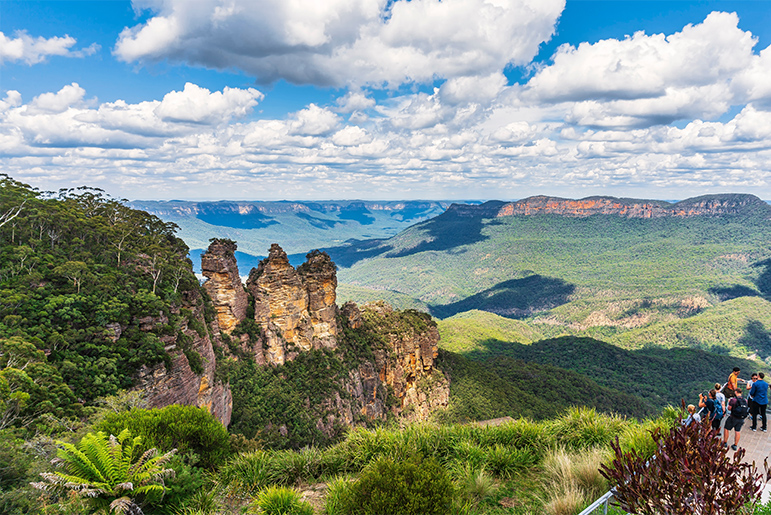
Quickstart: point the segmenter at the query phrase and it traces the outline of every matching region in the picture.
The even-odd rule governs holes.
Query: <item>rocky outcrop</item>
[[[612,215],[631,218],[645,218],[734,215],[747,215],[757,213],[771,218],[771,206],[754,196],[745,194],[723,194],[697,197],[674,203],[664,201],[631,199],[602,196],[589,197],[578,200],[544,196],[533,196],[514,202],[505,203],[494,201],[487,202],[481,205],[468,205],[452,204],[445,214],[452,216],[489,218],[511,216],[528,216],[542,214],[551,214],[572,217],[585,217],[595,215]]]
[[[220,330],[229,334],[238,323],[245,318],[248,304],[248,297],[241,281],[235,256],[236,243],[228,240],[214,240],[206,251],[201,257],[203,274],[207,279],[203,286],[211,299],[217,314],[217,322]]]
[[[336,337],[338,333],[336,297],[336,268],[326,253],[318,252],[308,254],[307,261],[296,270],[289,262],[286,254],[279,245],[273,244],[266,259],[261,262],[258,267],[252,270],[247,281],[247,289],[254,299],[254,319],[262,327],[265,340],[264,361],[272,365],[283,364],[294,357],[298,352],[322,348],[335,348],[337,344]]]
[[[427,314],[413,311],[399,312],[382,302],[365,304],[361,311],[354,303],[346,303],[343,310],[346,325],[385,338],[385,346],[374,350],[374,360],[363,362],[350,373],[346,388],[354,402],[354,410],[368,419],[385,419],[389,410],[395,415],[407,420],[427,420],[430,414],[437,409],[446,407],[449,401],[449,384],[444,374],[434,368],[434,362],[438,352],[439,333],[436,325]]]
[[[167,352],[171,357],[171,367],[161,363],[152,367],[144,366],[138,372],[135,388],[144,391],[150,407],[164,407],[172,404],[193,405],[207,410],[226,426],[230,423],[232,411],[232,396],[229,386],[215,379],[216,359],[212,342],[207,332],[200,334],[189,325],[194,320],[199,328],[205,327],[203,301],[197,291],[184,292],[182,308],[190,314],[189,318],[180,317],[179,334],[160,337]],[[168,319],[162,315],[156,319],[150,320],[142,319],[137,322],[142,330],[150,331],[154,328],[168,323]],[[188,357],[195,358],[195,363],[192,367]]]

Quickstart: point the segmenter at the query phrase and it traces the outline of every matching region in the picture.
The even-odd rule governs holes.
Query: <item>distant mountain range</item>
[[[434,217],[444,212],[451,202],[445,201],[328,201],[319,202],[287,201],[274,202],[244,201],[195,202],[187,201],[138,201],[130,202],[131,207],[149,212],[168,222],[175,222],[180,228],[178,234],[189,246],[196,269],[200,271],[200,255],[208,246],[211,238],[227,238],[239,242],[237,255],[243,276],[265,256],[272,243],[279,243],[289,254],[293,264],[302,263],[307,252],[317,248],[351,244],[358,241],[391,237],[414,224]]]

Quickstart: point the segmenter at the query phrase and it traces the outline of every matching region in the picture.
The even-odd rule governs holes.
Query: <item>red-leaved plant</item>
[[[600,473],[616,486],[615,496],[621,507],[628,512],[641,515],[736,515],[743,506],[755,503],[764,485],[771,477],[766,459],[764,463],[765,473],[759,473],[754,463],[741,463],[745,450],[740,448],[730,458],[728,449],[724,448],[717,432],[711,429],[708,421],[694,423],[687,426],[678,423],[667,432],[656,429],[651,432],[656,445],[656,450],[652,459],[648,460],[635,451],[623,452],[620,447],[618,437],[612,447],[615,457],[609,466],[604,464],[600,465]]]

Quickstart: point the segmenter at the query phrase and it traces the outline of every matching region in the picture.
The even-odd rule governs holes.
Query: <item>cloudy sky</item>
[[[30,1],[0,0],[0,171],[45,190],[84,185],[100,187],[117,196],[135,199],[515,199],[541,193],[576,198],[593,195],[680,199],[706,193],[749,192],[771,201],[771,3],[766,1],[411,0],[238,0]]]

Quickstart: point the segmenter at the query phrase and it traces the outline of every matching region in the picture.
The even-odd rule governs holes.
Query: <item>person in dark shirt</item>
[[[765,375],[762,372],[758,374],[759,379],[753,383],[750,393],[754,403],[754,409],[751,413],[752,417],[751,431],[756,431],[757,425],[757,414],[760,414],[761,424],[761,431],[766,432],[767,428],[766,410],[768,402],[768,394],[769,384],[764,379]]]
[[[745,419],[749,411],[746,400],[742,398],[742,390],[737,387],[734,392],[735,397],[730,399],[728,403],[729,414],[725,423],[722,441],[723,445],[727,447],[728,438],[731,430],[734,429],[734,443],[730,448],[737,451],[740,438],[740,433]]]

